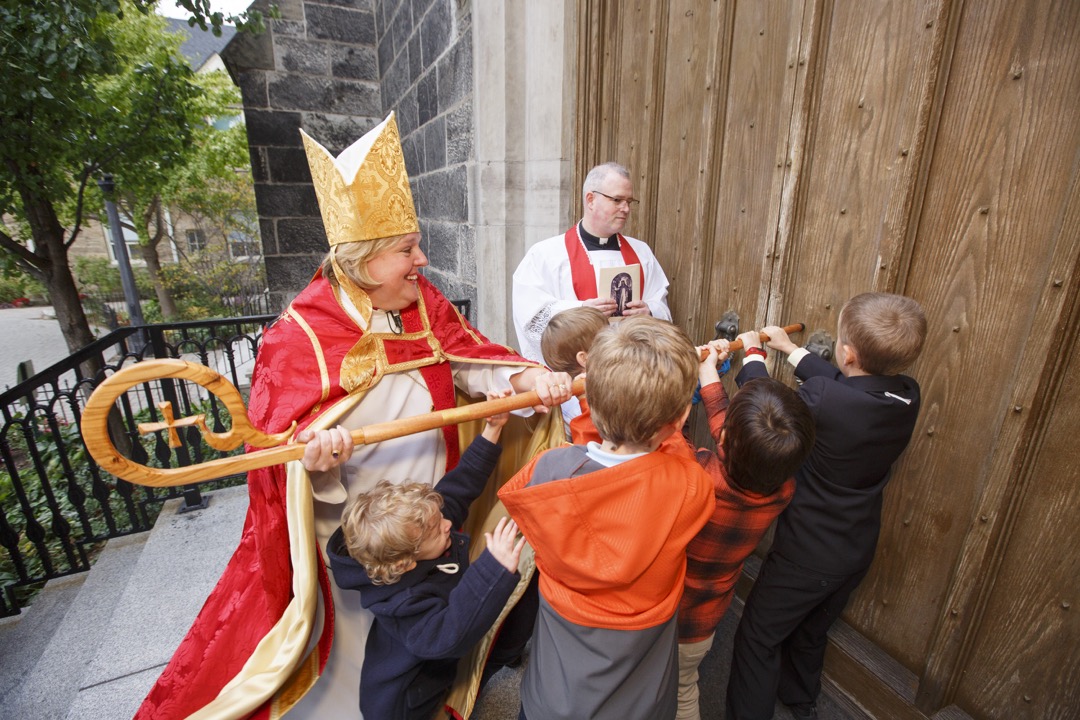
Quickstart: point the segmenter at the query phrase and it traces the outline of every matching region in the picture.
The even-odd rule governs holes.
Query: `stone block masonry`
[[[474,163],[472,23],[469,0],[277,0],[282,19],[269,21],[267,32],[259,36],[237,35],[222,55],[243,99],[269,287],[281,307],[306,285],[327,247],[298,129],[302,128],[336,155],[391,112],[395,110],[425,244],[432,263],[425,274],[451,298],[477,300],[475,262],[475,231],[470,222],[468,166]]]

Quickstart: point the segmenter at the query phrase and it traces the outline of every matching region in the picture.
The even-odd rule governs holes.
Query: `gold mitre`
[[[365,241],[417,232],[419,228],[393,111],[384,121],[367,133],[335,158],[322,146],[301,130],[306,153],[328,240],[331,247],[344,243]]]

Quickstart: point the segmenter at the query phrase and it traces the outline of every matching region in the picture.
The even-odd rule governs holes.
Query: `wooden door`
[[[739,313],[742,329],[799,321],[833,334],[843,300],[867,289],[905,293],[922,302],[930,322],[927,349],[911,372],[923,385],[924,405],[916,434],[887,491],[881,542],[874,566],[849,606],[844,619],[874,650],[867,654],[836,640],[828,658],[833,680],[880,717],[921,717],[954,703],[975,717],[1066,718],[1079,706],[1080,580],[1077,575],[1078,454],[1070,440],[1078,425],[1076,339],[1080,318],[1080,4],[1068,0],[717,2],[702,0],[622,2],[587,0],[580,7],[577,185],[594,163],[612,158],[630,166],[642,204],[627,232],[651,243],[672,282],[670,301],[675,318],[698,342],[712,338],[712,323],[728,309]]]

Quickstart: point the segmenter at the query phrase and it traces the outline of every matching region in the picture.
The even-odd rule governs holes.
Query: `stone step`
[[[19,615],[0,619],[0,715],[6,716],[6,708],[13,695],[25,682],[41,654],[48,645],[68,609],[73,604],[86,577],[84,572],[49,582],[35,598],[32,605],[23,608]]]
[[[177,515],[181,500],[167,502],[147,541],[133,573],[116,602],[114,612],[67,713],[61,716],[80,720],[131,718],[173,653],[216,583],[239,541],[247,506],[247,489],[241,486],[207,493],[211,503],[205,509]]]
[[[90,572],[51,581],[13,629],[10,645],[5,641],[5,665],[9,660],[14,667],[5,669],[4,677],[14,680],[0,702],[3,717],[65,718],[78,692],[99,644],[104,642],[117,602],[129,580],[147,540],[148,532],[109,540]]]

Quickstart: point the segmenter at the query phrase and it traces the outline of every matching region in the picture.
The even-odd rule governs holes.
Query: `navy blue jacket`
[[[920,389],[915,380],[905,375],[885,376],[876,375],[845,377],[835,366],[811,352],[799,361],[794,374],[803,382],[797,391],[815,418],[816,444],[797,473],[794,499],[779,517],[771,551],[810,570],[833,575],[853,574],[871,565],[879,534],[883,491],[891,475],[891,467],[909,443],[920,408]],[[768,375],[763,362],[745,363],[736,380],[740,386],[751,378]]]
[[[421,562],[392,585],[373,585],[363,567],[348,555],[340,527],[329,540],[327,549],[334,578],[339,587],[360,590],[362,605],[376,616],[368,636],[361,676],[360,708],[366,720],[429,720],[440,706],[455,677],[458,659],[467,654],[492,626],[518,582],[518,573],[510,573],[486,550],[471,567],[468,559],[469,536],[454,530],[451,534],[451,547],[443,557]],[[470,503],[481,493],[498,460],[502,448],[478,436],[463,454],[458,467],[446,474],[436,486],[444,500],[443,515],[457,528],[465,521]]]

